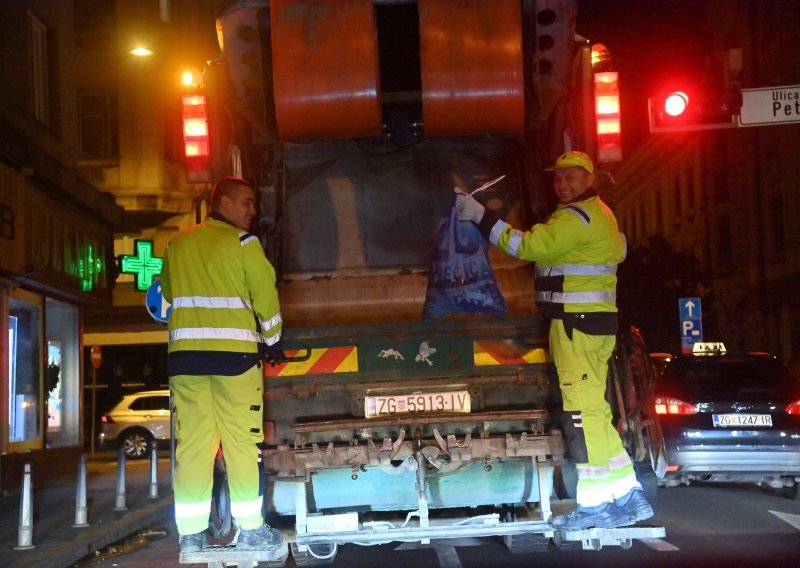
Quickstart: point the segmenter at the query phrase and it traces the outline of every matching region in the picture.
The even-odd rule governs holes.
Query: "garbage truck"
[[[503,314],[423,317],[429,278],[433,231],[457,188],[468,191],[504,174],[482,201],[518,227],[543,220],[556,203],[544,170],[566,146],[590,147],[573,111],[585,95],[579,75],[586,41],[575,34],[575,0],[336,0],[242,0],[226,5],[216,20],[222,56],[206,65],[203,89],[208,99],[211,180],[229,174],[254,180],[260,198],[255,230],[277,272],[287,361],[265,368],[265,515],[277,526],[292,525],[286,533],[297,565],[332,563],[339,545],[416,542],[467,537],[501,537],[513,554],[563,547],[630,546],[632,539],[664,536],[662,527],[634,527],[561,534],[550,525],[551,516],[574,506],[576,475],[559,424],[561,399],[547,341],[547,322],[536,313],[532,265],[489,250],[494,280],[506,303]],[[664,475],[663,442],[652,402],[653,369],[640,336],[624,329],[609,368],[608,397],[625,444],[642,477]],[[212,516],[212,525],[231,526],[221,505]]]

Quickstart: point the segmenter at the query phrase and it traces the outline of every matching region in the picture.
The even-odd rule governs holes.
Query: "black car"
[[[781,488],[789,496],[799,499],[798,484],[800,480],[800,381],[792,375],[786,365],[775,357],[765,354],[731,354],[722,352],[677,356],[667,363],[655,386],[656,405],[665,440],[668,466],[666,475],[659,485],[670,486],[698,481],[763,483],[775,488]]]

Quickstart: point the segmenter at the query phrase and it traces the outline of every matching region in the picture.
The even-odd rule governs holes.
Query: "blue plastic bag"
[[[433,248],[429,273],[427,293],[422,318],[426,320],[461,314],[484,314],[501,315],[506,313],[506,304],[496,282],[488,257],[489,244],[473,222],[459,220],[456,215],[456,198],[455,193],[447,211],[441,216],[433,234]]]

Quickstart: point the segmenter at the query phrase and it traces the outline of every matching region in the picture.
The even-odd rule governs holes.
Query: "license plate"
[[[395,395],[365,396],[365,414],[367,418],[397,415],[399,414],[448,412],[449,413],[470,413],[470,396],[468,391],[450,391],[448,392],[436,392]]]
[[[772,418],[770,414],[712,414],[714,427],[737,427],[741,426],[762,427],[772,427]]]

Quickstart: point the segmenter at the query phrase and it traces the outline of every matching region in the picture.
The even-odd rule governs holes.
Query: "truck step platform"
[[[665,527],[632,526],[609,529],[594,528],[576,531],[561,531],[563,541],[572,542],[581,542],[583,550],[599,550],[604,546],[620,546],[624,549],[631,548],[633,540],[648,539],[659,539],[666,536]]]
[[[237,549],[235,544],[219,545],[210,545],[198,552],[183,552],[179,554],[179,564],[207,564],[209,568],[223,568],[227,566],[237,566],[241,568],[256,568],[258,565],[279,568],[286,564],[289,552],[288,543],[284,542],[282,546],[277,549],[259,549],[241,550]]]

